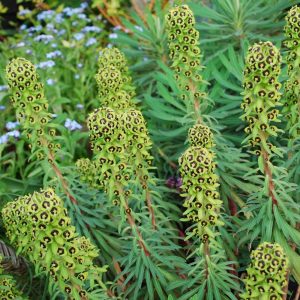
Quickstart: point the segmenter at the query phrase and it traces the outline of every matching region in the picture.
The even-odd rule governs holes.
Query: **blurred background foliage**
[[[106,217],[110,214],[109,207],[103,205],[104,195],[91,191],[79,182],[73,165],[79,157],[91,157],[85,120],[90,112],[99,106],[94,76],[97,70],[97,58],[102,48],[116,46],[126,54],[137,93],[136,100],[147,121],[152,140],[155,171],[159,184],[154,189],[157,196],[155,202],[158,207],[167,207],[160,218],[173,221],[162,229],[170,228],[170,249],[176,252],[179,258],[186,257],[187,251],[181,247],[185,243],[181,240],[184,230],[180,221],[182,210],[179,192],[178,157],[186,147],[187,130],[193,124],[192,109],[180,100],[179,92],[170,67],[164,17],[172,2],[162,0],[150,1],[94,0],[85,2],[81,1],[1,0],[0,8],[0,208],[8,201],[53,183],[50,174],[38,162],[29,160],[30,152],[16,120],[14,111],[9,103],[9,95],[4,70],[10,58],[20,56],[30,60],[37,66],[55,122],[64,155],[60,162],[65,175],[72,184],[80,200],[80,208],[87,213],[79,216],[75,211],[70,213],[80,232],[89,235],[97,243],[103,254],[102,262],[110,265],[112,271],[107,273],[107,280],[113,281],[118,273],[115,289],[117,295],[125,293],[128,299],[151,299],[149,288],[138,291],[141,283],[137,280],[131,282],[130,290],[124,291],[118,284],[124,273],[119,272],[112,257],[119,257],[124,249],[119,245],[120,241],[114,218]],[[224,206],[223,217],[226,225],[222,230],[227,257],[240,263],[236,266],[237,274],[241,274],[248,262],[248,246],[245,241],[241,241],[238,252],[237,244],[243,235],[237,234],[243,220],[250,216],[240,210],[246,206],[247,196],[255,191],[260,181],[254,177],[244,178],[250,172],[255,161],[240,144],[245,137],[241,120],[242,82],[245,54],[249,45],[255,42],[271,40],[279,49],[283,40],[284,17],[290,7],[300,2],[295,0],[198,0],[194,1],[184,1],[194,12],[200,34],[200,44],[203,69],[202,74],[206,84],[200,88],[208,94],[208,99],[200,108],[204,119],[211,127],[215,134],[218,171],[221,183],[220,189]],[[56,299],[47,293],[47,281],[33,277],[31,267],[22,265],[15,274],[30,274],[27,280],[19,280],[20,287],[34,299]],[[167,284],[163,287],[155,283],[152,287],[162,300],[168,296]],[[137,272],[137,266],[125,256],[119,262],[126,267],[127,272]],[[86,224],[95,231],[92,236],[86,228]],[[37,294],[36,290],[44,290],[42,298]],[[281,80],[286,78],[285,63]],[[162,268],[161,272],[168,278],[169,273]],[[292,296],[294,287],[292,282],[290,290]],[[5,239],[2,226],[0,235]],[[179,5],[183,1],[173,1]],[[190,283],[191,288],[197,283]],[[150,275],[145,273],[143,279]]]

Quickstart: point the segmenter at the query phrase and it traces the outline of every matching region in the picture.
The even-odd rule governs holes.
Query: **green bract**
[[[15,201],[9,203],[2,209],[2,215],[8,238],[13,246],[17,248],[18,252],[28,257],[30,261],[34,263],[39,271],[43,271],[50,273],[52,282],[58,284],[59,288],[65,295],[69,295],[70,299],[89,299],[89,294],[86,289],[95,284],[102,285],[101,275],[106,269],[98,267],[93,264],[93,259],[98,256],[98,251],[87,238],[78,236],[75,227],[71,225],[71,221],[61,200],[52,189],[49,188],[26,196],[20,197]]]
[[[205,148],[208,149],[212,148],[214,146],[213,139],[213,135],[210,129],[210,128],[205,125],[201,124],[197,124],[195,125],[189,129],[188,136],[189,143],[193,146],[200,146]]]
[[[170,55],[172,62],[172,67],[175,71],[176,75],[175,76],[182,93],[182,99],[190,99],[190,92],[195,100],[201,100],[205,95],[195,88],[202,80],[200,73],[201,69],[200,58],[200,48],[198,47],[199,41],[199,33],[195,28],[195,19],[193,13],[186,4],[172,8],[166,16],[166,23],[168,36]]]
[[[134,104],[131,99],[134,95],[134,89],[131,83],[131,78],[128,71],[127,62],[123,53],[122,53],[116,48],[106,48],[101,51],[98,61],[99,68],[97,73],[95,76],[96,82],[97,80],[99,98],[101,105],[121,110],[130,107],[134,107]]]
[[[49,129],[48,123],[51,119],[51,115],[48,111],[48,103],[45,97],[43,84],[39,81],[39,77],[33,64],[29,61],[23,58],[15,58],[17,59],[12,59],[6,68],[6,75],[11,92],[11,101],[16,110],[17,119],[22,125],[27,136],[31,143],[32,151],[37,151],[38,158],[45,158],[45,147],[52,151],[53,151],[61,146],[50,141],[55,134],[55,129]]]
[[[149,138],[146,123],[141,112],[134,108],[134,104],[132,100],[133,90],[124,55],[117,48],[103,49],[98,60],[99,66],[99,71],[95,77],[97,82],[99,94],[99,99],[103,107],[97,109],[89,115],[88,122],[91,143],[94,156],[92,160],[84,159],[79,160],[76,164],[83,180],[87,182],[94,187],[104,188],[110,195],[110,199],[114,199],[114,203],[120,203],[116,198],[120,195],[120,187],[124,188],[129,185],[129,180],[134,176],[138,177],[140,183],[145,190],[149,176],[148,169],[152,159],[149,153],[151,146],[151,142]],[[128,189],[125,194],[130,194]]]
[[[183,206],[186,207],[185,215],[187,216],[186,221],[192,221],[196,223],[196,228],[193,229],[192,235],[195,234],[199,235],[202,241],[205,242],[216,235],[213,229],[215,226],[222,225],[222,223],[219,219],[219,214],[222,203],[220,196],[217,190],[219,185],[218,181],[218,177],[215,173],[216,164],[213,162],[214,154],[210,149],[213,144],[212,134],[207,126],[196,124],[189,131],[189,140],[191,145],[179,159],[181,178],[182,176],[182,195],[185,199]]]
[[[107,193],[109,193],[111,200],[120,194],[120,184],[122,187],[127,185],[130,178],[128,171],[124,162],[125,160],[126,138],[117,113],[111,108],[104,107],[97,109],[89,115],[88,122],[88,126],[90,133],[90,139],[94,156],[93,160],[95,168],[97,183],[104,188]]]
[[[286,277],[288,265],[287,258],[283,250],[279,244],[273,244],[265,242],[256,247],[258,248],[251,252],[251,263],[247,270],[247,275],[244,280],[246,292],[241,295],[241,298],[249,300],[254,299],[277,300],[281,300],[284,293],[283,288],[287,285]]]
[[[19,300],[23,299],[27,299],[27,298],[22,296],[21,292],[16,288],[16,283],[12,276],[5,274],[4,275],[4,270],[1,265],[3,258],[1,254],[0,255],[0,296],[1,300],[15,299],[19,299]]]
[[[278,79],[280,71],[281,56],[277,48],[270,42],[259,42],[250,47],[247,54],[245,64],[243,85],[244,87],[242,108],[245,112],[242,116],[243,119],[247,121],[249,125],[245,128],[245,132],[248,134],[247,143],[255,148],[261,146],[266,152],[271,153],[273,145],[267,143],[268,136],[276,136],[279,129],[272,123],[279,122],[278,116],[279,112],[276,107],[282,104],[279,102],[281,94],[279,90],[281,86]],[[260,149],[256,149],[256,153],[260,155]]]
[[[283,114],[288,119],[287,128],[292,139],[296,138],[300,132],[299,116],[300,110],[299,100],[300,94],[300,26],[300,7],[295,6],[291,8],[286,17],[285,33],[286,39],[284,44],[288,49],[287,61],[288,67],[288,72],[289,78],[286,82],[284,86],[285,90]]]

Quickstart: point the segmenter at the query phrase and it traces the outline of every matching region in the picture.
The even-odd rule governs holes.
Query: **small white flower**
[[[27,29],[27,25],[26,24],[22,24],[20,27],[20,30],[23,31]]]
[[[51,79],[47,79],[47,85],[51,86],[55,84],[55,80],[54,80],[50,78]]]
[[[40,42],[41,41],[45,43],[46,44],[47,44],[55,38],[51,35],[47,35],[43,34],[41,35],[39,35],[34,38],[34,41]]]
[[[82,20],[86,20],[87,18],[87,16],[83,13],[81,13],[77,15],[78,18]]]
[[[0,137],[0,144],[6,144],[8,142],[9,138],[9,137],[13,137],[17,138],[20,137],[20,132],[18,130],[15,130],[8,132],[1,136]]]
[[[87,26],[83,28],[82,31],[83,32],[85,33],[92,32],[98,33],[102,31],[102,29],[96,26]]]
[[[20,137],[20,132],[18,130],[14,130],[6,133],[8,134],[6,135],[11,136],[16,138]]]
[[[4,85],[0,86],[0,92],[3,91],[7,91],[9,87],[7,86],[9,85]]]
[[[51,19],[55,13],[54,11],[50,10],[47,10],[43,11],[37,15],[37,18],[39,21],[44,20]]]
[[[80,6],[83,10],[84,9],[88,8],[88,3],[86,2],[84,2],[80,4]]]
[[[50,23],[49,22],[46,26],[47,29],[51,31],[53,31],[55,28],[54,24]]]
[[[61,57],[62,56],[62,52],[59,50],[55,50],[55,51],[47,53],[46,56],[48,59],[53,59],[57,57]]]
[[[77,66],[78,68],[82,68],[83,66],[83,64],[82,63],[78,63]]]
[[[27,30],[29,33],[38,32],[42,30],[44,28],[40,25],[39,25],[35,27],[31,27],[27,29],[29,30]]]
[[[0,144],[5,144],[8,142],[8,138],[9,136],[7,134],[3,134],[5,135],[0,136]]]
[[[7,108],[3,105],[0,105],[0,111],[2,111],[6,109]]]
[[[80,77],[80,75],[79,74],[75,74],[74,77],[75,79],[79,79]]]
[[[27,53],[25,54],[31,55],[32,54],[32,50],[31,49],[27,49],[25,52]]]
[[[18,15],[19,13],[19,16],[25,16],[31,13],[31,10],[27,9],[22,9],[24,10],[19,11]]]
[[[85,108],[84,107],[84,105],[82,104],[78,104],[77,103],[76,108],[81,109]]]
[[[55,22],[59,24],[61,24],[64,20],[64,19],[61,13],[60,13],[56,15],[55,18]]]
[[[121,27],[122,26],[118,25],[114,27],[113,30],[113,31],[117,31],[121,29]]]
[[[63,36],[66,32],[66,30],[64,29],[60,29],[62,30],[59,30],[57,34],[59,35],[57,36]]]
[[[18,48],[24,47],[25,46],[25,42],[20,42],[18,43],[17,43],[15,47]]]
[[[77,122],[74,120],[70,120],[72,119],[67,118],[65,122],[64,126],[71,131],[77,130],[78,128],[78,130],[82,129],[82,125],[81,125]]]
[[[118,37],[117,33],[110,33],[109,36],[110,39],[114,39],[118,38]]]
[[[80,32],[75,34],[74,35],[75,40],[79,41],[83,39],[84,38],[84,34]]]
[[[97,42],[96,38],[92,38],[94,37],[90,38],[89,38],[85,44],[86,47],[88,47],[96,43],[97,43]]]
[[[40,63],[36,65],[36,68],[46,69],[47,68],[53,68],[51,67],[55,66],[55,62],[53,60],[49,60],[49,61],[40,62]]]
[[[10,121],[6,123],[6,129],[9,130],[15,129],[19,124],[19,122],[15,121],[17,122],[12,122]]]

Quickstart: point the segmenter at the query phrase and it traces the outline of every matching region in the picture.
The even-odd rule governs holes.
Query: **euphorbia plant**
[[[72,299],[89,299],[93,294],[86,289],[99,285],[101,289],[105,288],[101,278],[103,272],[105,272],[105,268],[96,267],[93,263],[93,259],[98,256],[98,252],[88,239],[79,236],[71,222],[60,198],[57,197],[52,189],[48,188],[39,192],[34,192],[33,194],[18,198],[16,201],[8,203],[2,210],[2,215],[8,238],[13,246],[23,255],[26,255],[35,266],[36,273],[48,272],[51,276],[51,285],[57,284],[60,291]],[[22,235],[22,239],[18,238]]]
[[[3,263],[4,259],[4,258],[0,253],[0,295],[1,299],[5,300],[12,299],[24,300],[28,299],[27,297],[23,296],[21,292],[17,289],[16,282],[11,275],[6,274],[4,269],[1,264]]]
[[[254,299],[279,300],[283,299],[284,293],[283,289],[285,288],[288,283],[286,279],[287,274],[288,260],[282,248],[279,244],[275,244],[264,242],[257,247],[256,250],[253,250],[250,255],[251,261],[250,265],[247,269],[247,274],[244,280],[245,286],[245,291],[240,298],[249,300]]]

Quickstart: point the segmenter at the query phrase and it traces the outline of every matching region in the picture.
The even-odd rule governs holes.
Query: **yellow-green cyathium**
[[[281,86],[278,79],[280,72],[281,56],[279,50],[270,42],[259,42],[250,47],[247,54],[245,64],[243,85],[244,87],[242,109],[245,111],[242,117],[249,125],[244,129],[248,136],[246,140],[248,145],[252,147],[257,155],[261,155],[261,149],[270,154],[276,147],[266,140],[271,136],[276,136],[280,130],[276,127],[275,123],[280,122],[279,118],[279,110],[276,108],[281,105],[280,100],[281,94],[279,90]]]
[[[192,232],[188,233],[188,237],[194,235],[198,235],[203,243],[215,238],[216,234],[214,228],[223,224],[219,217],[222,202],[218,190],[218,177],[215,173],[216,165],[214,161],[214,153],[211,148],[213,145],[213,137],[211,131],[206,125],[196,124],[189,131],[189,141],[191,146],[185,151],[179,159],[180,168],[180,172],[182,180],[182,195],[185,199],[183,206],[187,208],[184,214],[186,217],[185,221],[192,221],[195,225]]]
[[[127,62],[124,55],[116,48],[103,49],[98,60],[99,68],[97,75],[95,77],[98,85],[99,99],[103,106],[90,114],[88,120],[88,126],[90,134],[90,140],[94,156],[92,160],[86,159],[80,159],[76,164],[83,180],[87,182],[92,186],[96,188],[102,188],[108,193],[115,204],[119,203],[118,198],[122,189],[125,189],[125,192],[128,196],[130,192],[127,188],[130,180],[138,177],[143,189],[147,186],[146,182],[149,178],[149,170],[152,158],[149,152],[152,144],[151,143],[143,116],[140,111],[136,109],[132,99],[134,89],[131,84],[131,78],[128,73]]]
[[[195,27],[195,19],[193,13],[187,5],[183,5],[179,6],[176,6],[170,10],[166,16],[166,25],[168,36],[170,56],[172,63],[172,68],[175,72],[175,77],[181,92],[181,98],[186,101],[192,95],[194,101],[200,101],[206,97],[205,93],[199,91],[197,87],[203,80],[200,74],[202,68],[200,58],[201,58],[201,54],[199,46],[199,33]]]
[[[86,238],[78,235],[74,226],[71,225],[71,221],[61,199],[57,196],[51,188],[48,188],[26,196],[20,197],[15,201],[9,203],[3,208],[2,213],[3,220],[7,235],[12,245],[16,248],[18,253],[28,257],[31,262],[35,265],[37,272],[46,272],[50,274],[50,280],[57,285],[62,293],[72,299],[90,299],[90,293],[86,290],[95,284],[105,288],[101,278],[103,272],[105,272],[105,268],[99,267],[93,264],[93,259],[99,256],[98,251],[94,245]]]
[[[32,150],[36,154],[39,159],[43,159],[47,156],[49,158],[46,154],[47,150],[53,152],[61,146],[52,142],[55,130],[49,126],[49,122],[51,119],[51,115],[48,111],[48,103],[45,97],[43,84],[39,81],[39,77],[33,64],[29,61],[23,58],[15,58],[10,61],[6,68],[6,76],[11,92],[11,101],[16,111],[17,120],[20,122],[30,142],[30,146]]]
[[[98,61],[99,68],[97,73],[95,77],[98,87],[98,95],[101,105],[109,107],[113,109],[122,110],[126,109],[130,107],[134,107],[134,102],[133,104],[132,98],[135,94],[134,89],[131,83],[131,77],[130,77],[127,65],[127,61],[123,53],[119,49],[115,48],[106,48],[101,51]]]
[[[250,300],[282,300],[284,294],[283,290],[287,284],[286,275],[287,275],[288,261],[286,256],[281,246],[275,242],[275,244],[264,242],[257,247],[257,249],[252,251],[250,256],[251,260],[250,266],[247,269],[247,274],[244,280],[245,286],[245,291],[241,296],[240,294],[241,299]]]
[[[284,106],[282,111],[284,116],[287,118],[287,129],[292,140],[298,137],[300,132],[300,124],[299,120],[300,110],[300,46],[300,7],[294,5],[289,11],[286,17],[286,24],[284,28],[285,32],[286,39],[284,42],[285,47],[288,49],[287,54],[288,75],[289,77],[284,86],[285,92],[283,99]]]
[[[3,300],[7,300],[11,299],[18,300],[24,300],[28,298],[21,295],[23,294],[17,289],[15,280],[14,280],[12,276],[5,274],[5,272],[2,266],[3,257],[0,253],[0,299]]]

